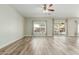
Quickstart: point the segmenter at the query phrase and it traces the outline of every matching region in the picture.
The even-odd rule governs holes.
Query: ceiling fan
[[[51,12],[55,11],[53,8],[53,4],[44,4],[43,7],[43,11],[47,12]]]

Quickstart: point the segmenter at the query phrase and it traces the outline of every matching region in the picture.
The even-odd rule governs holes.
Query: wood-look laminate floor
[[[13,43],[10,45],[1,49],[0,52],[1,55],[79,55],[79,37],[70,37],[60,36],[57,36],[53,37],[26,37],[23,39],[19,40],[14,43]]]

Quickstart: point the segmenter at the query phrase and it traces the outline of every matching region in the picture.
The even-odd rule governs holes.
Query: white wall
[[[46,20],[47,22],[47,36],[53,36],[53,21],[52,20],[53,18],[43,17],[27,17],[29,18],[25,18],[24,23],[25,23],[24,27],[25,33],[24,31],[25,36],[32,36],[32,21],[35,20]],[[78,24],[79,22],[78,18],[79,20],[79,18],[75,17],[76,18],[72,17],[70,18],[55,18],[53,19],[56,20],[67,20],[68,19],[68,23],[66,25],[66,30],[69,30],[65,32],[68,34],[66,35],[71,36],[76,36],[77,32],[77,24],[75,22],[76,20]],[[68,29],[67,27],[68,25]]]
[[[74,19],[68,19],[68,36],[75,36],[75,30],[76,32],[75,24],[76,26],[75,21]]]
[[[47,36],[52,36],[53,32],[53,31],[52,27],[53,29],[52,25],[53,26],[52,22],[52,18],[44,17],[27,17],[29,18],[25,18],[24,23],[25,21],[25,27],[24,25],[25,32],[25,36],[32,36],[32,24],[33,20],[46,20],[47,22]]]
[[[1,48],[19,39],[23,37],[23,17],[17,13],[17,11],[10,6],[8,5],[0,5],[0,48]]]
[[[79,18],[77,17],[70,17],[72,18],[68,18],[68,36],[77,36],[77,27],[79,22]]]

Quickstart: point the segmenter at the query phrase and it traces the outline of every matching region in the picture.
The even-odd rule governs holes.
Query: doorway
[[[46,21],[38,20],[35,21],[34,19],[33,24],[33,36],[46,36]]]

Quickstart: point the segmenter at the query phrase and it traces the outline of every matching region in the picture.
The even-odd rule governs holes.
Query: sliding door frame
[[[32,20],[32,36],[34,36],[34,31],[33,33],[34,29],[34,22],[37,21],[37,22],[44,21],[46,24],[46,32],[45,36],[47,36],[47,20]]]
[[[64,19],[65,21],[65,28],[66,34],[63,36],[68,36],[68,19]],[[52,22],[52,28],[53,26],[52,31],[53,31],[52,34],[53,36],[57,35],[54,33],[54,27],[55,23],[54,25],[55,19],[53,17]],[[58,34],[57,36],[59,36]]]

